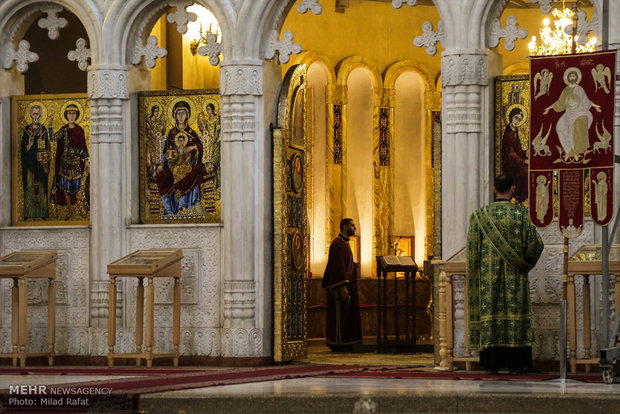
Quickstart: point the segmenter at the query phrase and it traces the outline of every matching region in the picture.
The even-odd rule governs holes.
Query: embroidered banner
[[[529,210],[532,223],[537,227],[547,227],[553,220],[553,171],[529,171],[529,200],[535,201]]]
[[[591,196],[590,208],[591,212],[591,216],[595,222],[602,225],[606,224],[611,220],[613,213],[613,190],[612,186],[613,176],[613,168],[597,168],[591,170],[590,192]]]
[[[602,225],[608,224],[613,215],[613,190],[614,142],[613,132],[615,101],[615,75],[616,50],[584,54],[536,57],[531,58],[530,67],[531,112],[529,154],[530,198],[530,216],[534,225],[541,227],[549,224],[552,217],[544,216],[544,220],[539,219],[541,212],[535,211],[545,203],[546,192],[541,188],[540,193],[543,198],[540,202],[536,199],[539,193],[537,178],[542,175],[548,178],[548,172],[554,170],[567,171],[579,169],[581,180],[577,185],[577,174],[560,174],[560,228],[566,237],[576,237],[581,231],[572,231],[572,226],[577,229],[583,224],[584,169],[592,169],[591,197],[593,201],[591,210],[594,221]],[[561,205],[565,200],[570,206]],[[572,225],[567,220],[572,219]]]
[[[571,170],[561,170],[559,174],[559,218],[558,222],[560,230],[563,236],[567,238],[574,238],[579,236],[583,232],[584,212],[584,205],[583,201],[584,189],[584,175],[583,170],[577,169]]]

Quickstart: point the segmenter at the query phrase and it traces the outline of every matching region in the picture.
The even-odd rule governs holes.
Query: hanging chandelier
[[[578,40],[578,35],[573,35],[566,33],[565,29],[572,24],[574,29],[572,33],[576,33],[577,21],[577,16],[576,11],[565,7],[563,1],[563,9],[552,9],[553,23],[547,17],[543,21],[543,26],[540,30],[540,40],[533,36],[528,46],[529,50],[531,56],[554,55],[593,52],[596,46],[597,40],[595,37],[590,38],[585,44],[579,44]]]

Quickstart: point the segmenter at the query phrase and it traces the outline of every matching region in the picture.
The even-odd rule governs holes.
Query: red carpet
[[[558,375],[548,374],[529,374],[525,375],[491,374],[486,374],[482,372],[470,372],[460,371],[450,372],[412,371],[405,372],[397,371],[383,371],[381,372],[364,372],[354,373],[334,374],[329,376],[364,378],[384,378],[407,379],[441,379],[464,380],[484,380],[488,381],[501,380],[524,381],[543,381],[558,378]]]
[[[362,366],[330,365],[288,365],[284,366],[265,367],[246,369],[189,370],[158,370],[165,371],[165,375],[149,375],[151,370],[139,370],[139,377],[118,379],[102,380],[56,385],[52,387],[57,388],[73,388],[77,389],[97,387],[103,387],[112,388],[112,394],[142,394],[223,385],[279,380],[295,378],[312,377],[334,374],[344,374],[368,370],[369,368]],[[106,369],[98,369],[98,375],[104,375],[110,372]],[[73,374],[80,374],[87,369],[73,369]],[[119,374],[134,375],[128,369]],[[115,372],[116,376],[120,372]]]
[[[211,371],[220,372],[224,370],[230,370],[235,368],[210,367],[208,370],[200,368],[157,368],[135,367],[115,367],[111,368],[101,367],[96,368],[78,367],[67,367],[63,368],[53,367],[27,367],[23,368],[13,367],[2,367],[0,370],[0,375],[30,374],[37,375],[95,375],[99,376],[104,375],[170,375],[192,373]]]
[[[504,381],[545,381],[559,378],[558,374],[535,373],[511,375],[512,374],[487,374],[483,372],[461,371],[446,372],[444,371],[410,371],[392,370],[388,369],[380,371],[365,371],[345,373],[335,373],[327,376],[334,377],[363,378],[383,378],[406,379],[440,379],[463,380]],[[583,374],[581,375],[568,375],[568,379],[576,380],[584,382],[589,382],[602,383],[602,376],[599,374]]]

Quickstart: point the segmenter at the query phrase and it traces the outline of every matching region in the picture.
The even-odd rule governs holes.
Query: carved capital
[[[229,95],[263,95],[262,66],[255,64],[234,64],[226,65],[222,62],[221,71],[221,77],[220,84],[222,96]]]
[[[91,66],[88,70],[88,95],[89,99],[128,99],[129,95],[128,90],[128,71],[126,67],[122,66],[107,66],[102,65],[98,66]]]
[[[446,51],[442,53],[442,86],[461,85],[488,85],[488,57],[486,51],[478,50],[457,50],[455,51]]]
[[[91,144],[106,143],[121,143],[123,139],[123,129],[122,100],[118,99],[101,99],[91,100],[91,119],[90,123],[91,139]]]
[[[256,127],[256,98],[252,95],[234,95],[230,96],[222,96],[221,124],[222,128],[222,141],[228,142],[237,141],[254,141],[256,138],[255,125]]]
[[[443,89],[444,109],[442,115],[446,128],[446,132],[450,134],[457,133],[478,133],[482,131],[481,119],[481,87],[476,85],[465,86],[465,84],[460,86],[449,86]]]

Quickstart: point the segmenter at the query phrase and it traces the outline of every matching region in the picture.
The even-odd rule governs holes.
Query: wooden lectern
[[[378,280],[377,291],[377,353],[385,353],[389,350],[394,350],[414,353],[416,345],[415,328],[415,279],[418,268],[412,256],[377,256],[377,276]],[[401,339],[398,329],[398,286],[396,272],[400,272],[404,273],[405,283],[405,337]],[[388,306],[387,293],[388,273],[394,273],[394,294],[393,309],[395,332],[395,339],[389,342],[386,334],[387,328],[387,320]],[[411,291],[409,287],[411,284]]]
[[[12,353],[0,354],[0,357],[11,357],[15,367],[19,358],[21,368],[25,366],[26,358],[30,356],[48,356],[49,366],[53,365],[55,340],[56,285],[55,287],[57,252],[52,250],[33,250],[31,251],[17,251],[0,258],[0,278],[12,278],[14,283],[12,289],[12,327],[11,331],[12,343]],[[27,338],[27,291],[28,279],[45,278],[49,279],[48,294],[48,352],[26,352]]]
[[[110,275],[108,329],[108,363],[111,368],[114,362],[114,358],[136,358],[136,365],[140,365],[141,359],[145,359],[147,367],[151,367],[153,358],[173,357],[173,366],[178,366],[180,335],[180,285],[182,249],[152,249],[150,250],[138,250],[108,265],[108,274]],[[138,277],[136,308],[136,335],[135,339],[136,353],[119,354],[114,352],[116,331],[116,280],[120,277]],[[173,304],[173,352],[153,354],[154,326],[154,279],[162,277],[174,277]],[[143,330],[144,294],[143,279],[147,278],[146,299],[146,350],[142,352]]]

